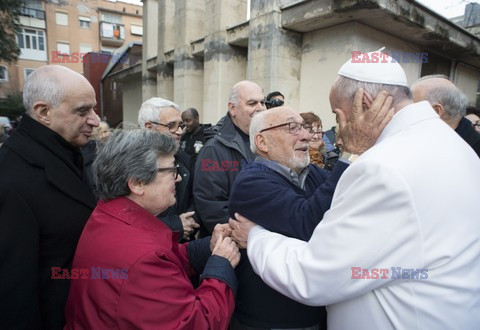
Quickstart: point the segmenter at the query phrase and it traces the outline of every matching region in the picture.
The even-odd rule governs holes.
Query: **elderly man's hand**
[[[210,244],[210,250],[213,251],[213,250],[216,245],[217,240],[221,237],[230,237],[232,231],[229,224],[227,223],[225,224],[217,224],[214,228],[214,230],[211,237]]]
[[[229,223],[232,229],[232,233],[231,235],[232,239],[236,242],[238,247],[242,249],[247,248],[248,235],[250,231],[256,224],[248,219],[242,216],[237,213],[234,214],[237,220],[230,218]]]
[[[392,118],[394,114],[394,108],[391,107],[393,99],[386,91],[381,91],[373,102],[368,94],[365,94],[363,89],[359,89],[355,95],[351,118],[347,121],[346,116],[342,109],[335,109],[334,111],[337,115],[339,126],[338,134],[344,151],[354,154],[360,155],[374,145],[384,128]],[[365,103],[366,109],[363,108]]]
[[[240,260],[240,254],[239,250],[237,246],[229,236],[224,238],[221,234],[216,241],[215,247],[212,252],[212,255],[217,255],[226,258],[231,264],[234,269],[237,266]]]
[[[193,233],[195,229],[200,227],[200,225],[196,223],[193,217],[194,211],[190,211],[179,215],[180,218],[182,222],[183,230],[183,239],[187,240],[187,242],[190,238],[188,237]]]

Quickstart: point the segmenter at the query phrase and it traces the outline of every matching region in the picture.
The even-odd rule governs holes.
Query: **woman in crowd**
[[[116,131],[98,151],[93,167],[95,180],[100,201],[86,224],[78,244],[73,263],[71,287],[66,309],[66,329],[226,329],[234,308],[234,293],[237,284],[233,268],[238,264],[240,257],[238,249],[229,237],[228,225],[216,227],[212,237],[178,245],[178,234],[173,232],[155,216],[175,203],[175,182],[181,179],[174,164],[175,144],[170,136],[147,130]],[[195,273],[200,273],[201,285],[195,290],[188,277]]]
[[[322,152],[322,148],[324,145],[322,138],[323,137],[322,124],[321,119],[316,115],[312,112],[308,112],[304,113],[300,113],[300,116],[304,119],[304,123],[312,125],[314,133],[313,137],[309,143],[310,162],[319,166],[323,168],[325,164],[324,163],[324,158]]]

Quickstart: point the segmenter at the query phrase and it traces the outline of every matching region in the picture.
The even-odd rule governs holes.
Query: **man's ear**
[[[256,134],[255,139],[254,137],[254,142],[258,150],[264,152],[264,153],[268,153],[269,150],[267,145],[265,136],[264,136],[261,134]]]
[[[128,181],[128,186],[131,192],[131,194],[138,196],[143,196],[144,194],[144,185],[141,181],[130,178]]]
[[[151,122],[147,122],[144,124],[144,128],[149,129],[153,129],[153,124]]]
[[[445,113],[445,111],[443,107],[440,103],[435,103],[431,105],[433,106],[432,107],[437,114],[438,114],[442,119]]]
[[[236,116],[237,110],[235,104],[233,102],[229,101],[228,104],[228,111],[229,111],[231,116],[234,117]]]
[[[33,118],[41,123],[46,126],[50,125],[51,121],[50,117],[52,109],[46,102],[42,101],[38,101],[34,103],[33,108]]]

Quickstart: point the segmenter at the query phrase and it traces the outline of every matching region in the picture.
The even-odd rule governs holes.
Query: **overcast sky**
[[[480,3],[480,0],[422,0],[418,0],[416,1],[444,16],[450,18],[463,15],[465,7],[468,3]]]
[[[448,18],[459,16],[464,14],[465,5],[472,2],[480,3],[480,0],[416,0],[419,2],[440,14]],[[132,3],[143,5],[139,0],[120,0],[118,1]]]

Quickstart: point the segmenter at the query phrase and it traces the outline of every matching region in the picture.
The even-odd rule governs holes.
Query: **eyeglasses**
[[[177,165],[173,167],[157,168],[157,172],[172,172],[173,176],[175,181],[178,177],[179,173],[179,166]]]
[[[313,137],[312,135],[312,140],[317,141],[315,140],[319,140],[323,137],[324,133],[322,130],[317,130],[319,131],[312,131]]]
[[[476,122],[471,125],[475,127],[480,127],[480,120],[476,121]]]
[[[173,122],[166,124],[159,123],[157,122],[151,121],[149,122],[156,125],[160,125],[168,128],[171,133],[175,133],[178,129],[179,128],[183,131],[185,130],[186,126],[187,125],[183,122]]]
[[[274,126],[260,130],[260,133],[269,130],[285,126],[288,126],[288,130],[290,134],[297,135],[300,133],[302,126],[309,134],[313,134],[313,128],[311,124],[306,124],[295,122],[289,122],[287,123],[286,123]]]

